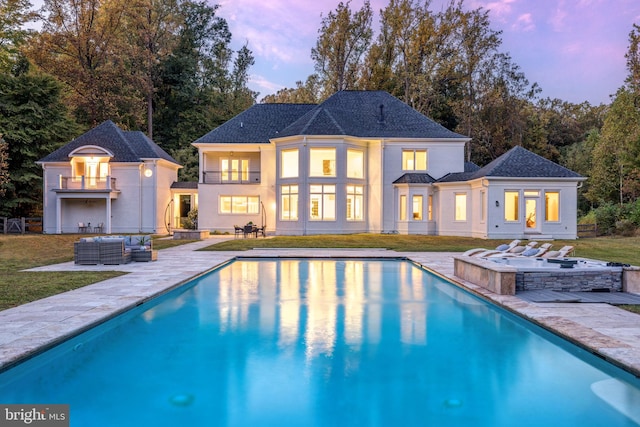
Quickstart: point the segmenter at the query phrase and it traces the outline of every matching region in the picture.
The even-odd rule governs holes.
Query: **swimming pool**
[[[405,261],[333,260],[239,260],[201,277],[171,293],[112,320],[0,375],[0,403],[69,403],[72,426],[209,425],[239,426],[252,425],[400,425],[494,426],[533,425],[628,426],[640,424],[640,396],[638,380],[628,374]]]

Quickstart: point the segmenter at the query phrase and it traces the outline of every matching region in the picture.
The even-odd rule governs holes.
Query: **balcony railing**
[[[208,184],[260,184],[261,180],[261,175],[260,171],[241,172],[213,171],[203,171],[203,183]]]
[[[60,175],[59,178],[59,189],[70,190],[117,190],[116,182],[116,178],[108,176],[99,178],[95,177],[78,176],[76,177],[67,177]]]

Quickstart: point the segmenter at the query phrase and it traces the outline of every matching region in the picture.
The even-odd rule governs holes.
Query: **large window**
[[[336,148],[312,148],[309,150],[310,156],[310,177],[336,177]]]
[[[423,196],[421,195],[414,195],[412,199],[412,216],[413,220],[422,220],[423,218]]]
[[[220,213],[233,214],[255,214],[259,213],[259,196],[220,196]]]
[[[402,155],[402,162],[403,170],[418,170],[427,171],[427,150],[403,150]]]
[[[364,154],[362,151],[349,149],[347,151],[347,177],[360,179],[364,178]]]
[[[292,149],[290,150],[283,150],[281,153],[281,178],[294,178],[299,176],[299,154],[298,149]]]
[[[221,161],[221,182],[233,182],[248,181],[249,171],[249,159],[226,158],[222,158]]]
[[[335,220],[336,213],[335,192],[335,185],[310,185],[310,220]]]
[[[294,221],[298,219],[298,185],[283,185],[281,188],[281,219],[285,221]]]
[[[109,158],[105,157],[75,157],[72,159],[73,181],[78,181],[85,180],[85,185],[91,187],[95,187],[98,182],[104,182],[109,174]]]
[[[504,215],[505,221],[519,221],[519,192],[515,191],[505,191],[504,206]]]
[[[402,222],[407,220],[407,196],[405,195],[400,195],[399,206],[399,218]]]
[[[347,195],[346,202],[346,219],[356,221],[363,220],[364,200],[364,187],[359,185],[347,185],[346,188]]]
[[[454,203],[455,204],[454,209],[455,221],[466,221],[467,217],[467,195],[464,193],[456,193]]]
[[[559,192],[545,192],[545,221],[559,221]]]

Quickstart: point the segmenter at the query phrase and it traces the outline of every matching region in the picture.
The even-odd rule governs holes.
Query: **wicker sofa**
[[[152,241],[149,235],[135,235],[133,236],[119,236],[93,237],[83,238],[79,241],[74,243],[74,260],[75,264],[89,265],[104,264],[110,265],[117,264],[126,264],[133,260],[138,261],[152,261],[157,259],[157,251],[152,250]]]

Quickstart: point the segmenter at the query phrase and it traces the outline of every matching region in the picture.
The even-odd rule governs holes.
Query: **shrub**
[[[613,234],[616,229],[616,222],[619,220],[620,210],[618,206],[610,203],[602,205],[594,210],[599,234],[604,234],[609,235]]]
[[[635,235],[636,227],[632,221],[625,219],[615,222],[615,234],[620,235],[626,237],[630,237]]]
[[[192,209],[194,210],[189,211],[187,217],[183,222],[183,226],[187,229],[192,229],[194,230],[198,228],[198,210],[196,209]]]

